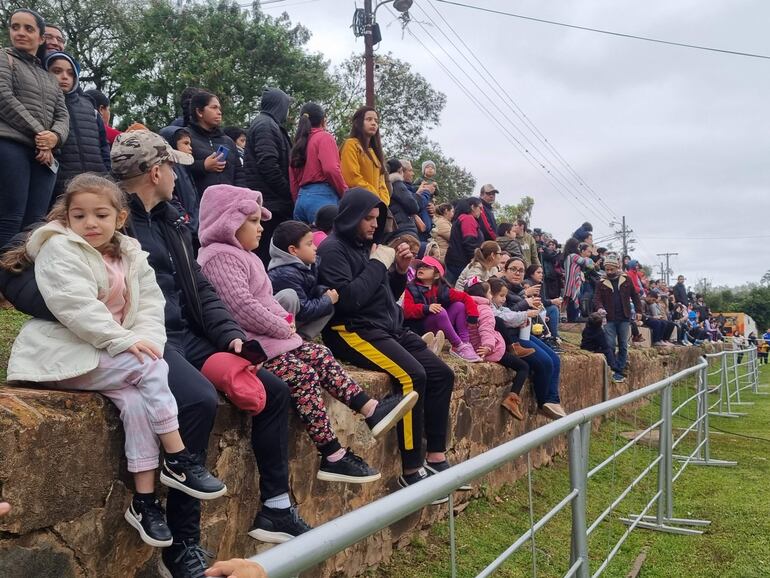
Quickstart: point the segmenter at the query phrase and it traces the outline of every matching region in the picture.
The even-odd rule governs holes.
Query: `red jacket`
[[[343,177],[340,166],[340,157],[336,142],[333,136],[323,128],[312,128],[306,150],[306,164],[301,168],[289,167],[291,195],[296,202],[299,190],[302,186],[313,183],[327,182],[337,193],[341,198],[348,187]]]
[[[472,323],[477,322],[479,314],[478,306],[471,296],[464,292],[455,290],[443,283],[437,283],[429,287],[413,282],[407,284],[403,303],[404,315],[405,319],[423,319],[429,312],[429,305],[437,303],[445,307],[454,302],[461,302],[465,304],[467,316]]]

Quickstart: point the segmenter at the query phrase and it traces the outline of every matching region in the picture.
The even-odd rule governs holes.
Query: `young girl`
[[[310,224],[315,221],[317,210],[326,205],[336,205],[348,187],[341,173],[339,154],[334,136],[326,130],[326,115],[324,109],[318,104],[311,102],[303,105],[290,157],[289,177],[292,196],[296,203],[293,215],[294,219]]]
[[[557,419],[566,415],[560,404],[559,392],[560,372],[560,361],[558,356],[549,348],[532,335],[527,343],[532,347],[533,351],[525,356],[521,356],[529,366],[532,373],[536,399],[540,413],[552,419]],[[506,341],[506,345],[511,349],[514,341],[511,329],[522,326],[532,318],[538,316],[538,308],[529,308],[524,311],[513,311],[505,307],[508,288],[502,280],[495,278],[490,278],[489,283],[493,309],[496,319],[496,328]],[[520,265],[523,277],[524,263],[516,257],[510,260]]]
[[[128,218],[123,195],[114,182],[87,172],[73,179],[48,216],[48,223],[34,231],[24,245],[5,254],[1,267],[18,272],[35,263],[35,279],[47,306],[60,322],[33,319],[25,323],[13,345],[8,367],[8,381],[31,381],[66,389],[101,392],[118,407],[125,431],[125,449],[129,471],[134,474],[136,493],[124,516],[147,544],[157,547],[171,546],[172,540],[163,509],[154,494],[155,471],[159,464],[158,438],[165,452],[160,482],[199,499],[213,499],[226,493],[225,485],[209,473],[186,449],[178,432],[177,406],[167,384],[168,366],[161,358],[165,342],[164,299],[146,256],[136,241],[117,232]]]
[[[424,330],[432,332],[442,331],[452,346],[450,353],[456,357],[471,362],[483,361],[470,344],[468,324],[475,324],[478,320],[478,309],[474,300],[466,293],[452,289],[445,280],[443,267],[434,257],[425,257],[420,261],[414,262],[415,274],[414,281],[407,283],[403,301],[404,316],[407,321],[422,322]]]
[[[273,288],[262,261],[252,252],[258,247],[263,229],[260,221],[271,219],[271,213],[263,207],[261,192],[224,184],[207,188],[201,201],[201,219],[199,233],[202,247],[197,260],[224,303],[250,339],[258,340],[268,357],[263,367],[288,383],[294,406],[309,435],[322,457],[317,479],[353,483],[365,483],[377,480],[382,475],[351,451],[341,446],[329,421],[321,393],[322,388],[356,412],[363,415],[374,437],[378,438],[391,429],[417,403],[418,393],[411,392],[404,396],[388,396],[379,401],[370,398],[346,373],[325,346],[311,342],[304,342],[297,333],[293,319],[273,295]],[[287,290],[296,299],[296,292]],[[315,251],[312,246],[302,250]]]
[[[478,282],[469,286],[465,291],[474,299],[479,311],[479,324],[470,327],[470,334],[471,342],[477,353],[484,361],[497,362],[505,367],[516,371],[516,375],[511,385],[511,390],[500,404],[518,420],[523,420],[525,416],[522,409],[521,390],[529,374],[529,365],[524,361],[510,352],[503,337],[495,328],[495,317],[492,307],[493,298],[488,282]],[[528,314],[523,314],[525,322]]]
[[[461,272],[455,284],[455,288],[460,291],[464,290],[469,279],[474,278],[480,281],[487,281],[490,277],[499,275],[499,269],[502,252],[497,242],[493,241],[484,241],[479,248],[475,250],[473,259],[470,262]]]
[[[366,106],[362,106],[353,114],[350,135],[344,142],[340,150],[340,158],[342,175],[349,188],[359,187],[367,189],[377,195],[384,204],[390,205],[390,189],[387,183],[388,177],[386,172],[385,161],[380,135],[378,114],[374,108]]]

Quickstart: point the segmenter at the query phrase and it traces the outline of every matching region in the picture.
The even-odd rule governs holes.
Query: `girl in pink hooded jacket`
[[[523,420],[524,416],[520,393],[529,373],[529,365],[524,361],[512,353],[501,334],[495,328],[495,316],[491,305],[492,297],[489,284],[485,282],[478,282],[465,289],[476,303],[478,308],[479,316],[477,324],[469,326],[470,340],[478,355],[486,361],[499,363],[504,367],[515,370],[516,374],[512,383],[510,391],[500,404],[512,414],[515,419]]]
[[[391,395],[379,400],[372,399],[351,379],[325,346],[311,342],[304,342],[296,332],[292,317],[275,297],[298,300],[292,289],[281,291],[290,295],[273,295],[272,285],[262,262],[253,251],[259,246],[262,230],[261,222],[271,219],[271,212],[263,207],[261,193],[249,189],[222,184],[208,187],[201,198],[199,234],[201,246],[198,263],[228,309],[250,339],[258,340],[268,358],[263,367],[285,381],[289,386],[294,407],[321,455],[321,463],[317,476],[319,480],[355,483],[373,482],[382,475],[353,452],[341,446],[331,426],[321,394],[322,389],[355,411],[364,415],[373,435],[378,438],[394,426],[417,403],[418,393],[412,392],[404,396]]]

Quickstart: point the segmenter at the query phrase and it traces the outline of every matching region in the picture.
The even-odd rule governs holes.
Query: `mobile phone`
[[[266,353],[257,340],[249,340],[243,343],[242,349],[239,355],[254,365],[258,365],[264,363],[267,359]]]
[[[221,156],[221,160],[224,161],[226,160],[230,150],[229,148],[224,146],[225,145],[220,145],[217,149],[216,153],[218,157]]]

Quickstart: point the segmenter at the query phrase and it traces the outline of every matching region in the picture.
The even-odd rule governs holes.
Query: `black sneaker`
[[[210,500],[220,497],[226,493],[227,489],[224,483],[215,477],[200,463],[198,458],[185,450],[174,458],[165,457],[159,478],[161,483],[167,486],[181,491],[195,498],[202,500]]]
[[[337,462],[329,462],[325,456],[322,457],[317,477],[320,480],[363,484],[375,481],[381,479],[381,473],[371,467],[361,458],[347,448],[345,456]]]
[[[264,506],[257,514],[252,527],[247,534],[251,537],[262,542],[277,544],[285,542],[312,529],[300,516],[296,506],[285,509],[275,509]]]
[[[395,394],[388,395],[379,401],[372,416],[365,420],[372,433],[373,437],[378,438],[394,427],[415,405],[419,398],[419,393],[412,391],[403,396]]]
[[[437,474],[447,470],[452,467],[446,459],[441,462],[425,462],[425,468],[429,476]],[[465,484],[457,488],[457,490],[464,491],[470,491],[473,489],[471,485]]]
[[[142,541],[151,546],[158,548],[164,548],[172,545],[173,541],[172,535],[166,521],[165,513],[159,501],[155,498],[151,503],[143,500],[132,499],[131,503],[125,513],[124,516],[127,522],[138,531]]]
[[[424,468],[419,468],[418,471],[411,474],[406,474],[399,476],[397,482],[400,487],[404,488],[416,484],[429,477],[429,475]],[[449,498],[446,496],[437,499],[431,502],[431,505],[439,505],[447,502]]]
[[[170,547],[163,550],[162,555],[163,563],[173,578],[205,578],[205,571],[208,567],[207,560],[213,559],[213,554],[205,550],[195,541],[189,540],[179,543],[175,543]]]

